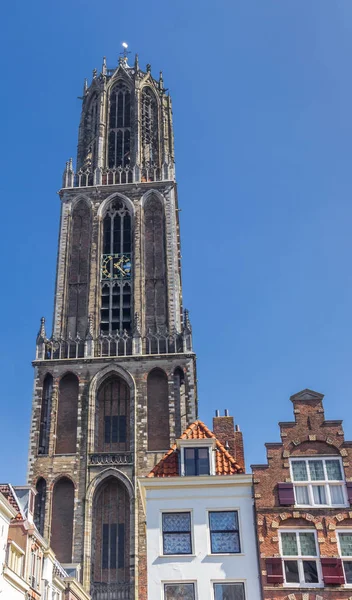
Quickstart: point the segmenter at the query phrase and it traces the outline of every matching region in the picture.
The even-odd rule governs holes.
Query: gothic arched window
[[[158,104],[155,95],[150,87],[147,86],[142,89],[142,99],[141,103],[142,113],[142,141],[143,163],[158,165],[159,155],[158,128]]]
[[[43,386],[42,397],[41,411],[40,422],[40,429],[38,450],[38,454],[48,454],[49,449],[50,427],[51,405],[52,401],[53,381],[53,377],[49,374],[47,374],[44,380]]]
[[[62,563],[72,563],[72,557],[73,528],[74,508],[74,486],[71,480],[66,477],[62,477],[55,483],[53,491],[51,526],[51,546],[56,555],[58,560]]]
[[[58,403],[55,454],[70,454],[76,452],[77,430],[78,393],[79,389],[78,379],[73,373],[69,373],[60,380],[59,388]]]
[[[166,373],[159,368],[155,368],[149,373],[147,381],[147,412],[148,434],[148,450],[155,451],[163,451],[168,449],[170,444],[169,411],[168,388],[168,381]]]
[[[166,325],[167,317],[167,293],[166,280],[164,216],[163,206],[158,198],[153,196],[147,200],[144,209],[145,251],[145,273],[146,323],[147,329],[155,330]]]
[[[37,496],[36,494],[35,501],[34,522],[39,532],[43,537],[44,533],[45,510],[46,492],[46,483],[45,479],[41,478],[37,482],[36,486]]]
[[[110,95],[109,122],[108,145],[108,164],[109,168],[122,167],[129,165],[130,161],[131,129],[131,95],[129,90],[123,82],[119,82],[112,89]]]
[[[92,571],[91,578],[92,582],[91,591],[93,597],[96,583],[96,591],[104,589],[104,598],[115,598],[120,597],[118,590],[117,584],[130,584],[130,501],[127,489],[118,479],[111,477],[101,483],[96,492],[93,508],[92,564]],[[121,589],[121,597],[130,597],[124,594],[123,589]]]
[[[128,449],[130,444],[129,425],[129,410],[130,400],[129,388],[126,382],[119,377],[113,376],[105,381],[98,391],[98,416],[96,444],[96,452],[113,452],[124,451]]]
[[[74,339],[78,333],[82,339],[87,334],[88,319],[88,292],[89,270],[90,238],[90,208],[84,200],[80,200],[74,207],[72,217],[72,226],[69,273],[68,278],[68,298],[67,321],[67,335],[69,335]]]
[[[101,262],[101,318],[100,329],[103,334],[112,334],[125,331],[130,332],[132,320],[132,222],[131,215],[125,203],[117,197],[110,205],[104,218],[103,227],[103,250]]]

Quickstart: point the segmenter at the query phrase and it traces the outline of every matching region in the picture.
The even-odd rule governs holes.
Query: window
[[[283,567],[285,583],[290,584],[313,586],[321,583],[320,568],[317,558],[317,544],[315,532],[301,530],[303,531],[290,531],[280,532],[281,551],[281,555],[283,559]]]
[[[193,583],[174,583],[170,584],[164,584],[164,600],[195,600],[195,591]]]
[[[121,81],[113,89],[110,95],[109,128],[108,155],[108,160],[109,168],[124,167],[128,166],[130,162],[131,113],[131,100],[130,91]]]
[[[180,512],[178,513],[163,513],[162,518],[163,542],[163,555],[184,554],[192,554],[191,527],[191,516],[189,512]]]
[[[214,600],[245,600],[245,592],[243,583],[215,583],[214,586]]]
[[[241,553],[239,533],[238,515],[237,511],[217,511],[215,512],[209,512],[210,533],[211,547],[211,553],[215,554],[222,553]]]
[[[344,575],[346,584],[352,584],[352,530],[350,531],[338,532],[339,547],[340,551],[340,555],[342,559]]]
[[[209,455],[209,448],[184,448],[184,456],[185,476],[208,475],[210,474]]]
[[[23,576],[24,556],[24,550],[19,547],[16,543],[12,541],[8,544],[7,551],[7,557],[6,561],[9,568],[16,574],[21,577]]]
[[[158,160],[158,107],[155,95],[149,87],[144,87],[142,93],[142,138],[143,160],[144,163],[157,164]]]
[[[38,549],[32,549],[31,556],[30,580],[30,584],[32,588],[36,589],[40,587],[41,571],[41,565],[42,561]]]
[[[319,505],[343,506],[346,504],[346,498],[345,485],[341,463],[340,459],[326,458],[321,458],[317,459],[298,459],[291,460],[291,471],[294,484],[295,501],[297,505],[321,506]]]
[[[104,437],[105,444],[114,443],[126,443],[126,416],[105,416],[105,420]]]
[[[117,569],[124,568],[124,523],[120,523],[118,524],[115,523],[111,524],[103,524],[102,529],[103,534],[102,547],[102,569]]]

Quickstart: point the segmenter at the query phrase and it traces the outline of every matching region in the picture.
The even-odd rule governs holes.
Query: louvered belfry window
[[[146,164],[157,164],[159,159],[158,140],[158,106],[156,97],[150,87],[147,86],[143,88],[142,95],[142,139],[143,161]]]
[[[123,82],[119,82],[112,90],[110,96],[109,124],[108,145],[108,164],[109,168],[122,167],[127,167],[130,163],[131,137],[131,95],[129,90]]]
[[[111,204],[105,216],[103,226],[103,244],[101,260],[101,316],[100,331],[106,335],[126,332],[131,333],[132,313],[132,218],[123,200],[115,199]]]

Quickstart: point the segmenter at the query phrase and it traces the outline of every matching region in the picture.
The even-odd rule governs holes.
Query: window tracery
[[[101,263],[101,318],[100,329],[103,334],[113,334],[131,331],[132,317],[132,222],[131,215],[125,203],[119,197],[111,203],[104,218],[103,227],[103,239]]]
[[[147,86],[143,88],[142,95],[142,139],[143,161],[144,163],[157,164],[159,159],[158,144],[158,106],[156,98],[151,88]]]
[[[131,95],[129,89],[123,82],[119,82],[112,90],[110,96],[109,121],[108,148],[108,164],[109,168],[122,167],[129,165],[130,161],[131,137]]]

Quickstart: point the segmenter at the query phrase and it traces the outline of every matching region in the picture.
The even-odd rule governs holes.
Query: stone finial
[[[137,72],[139,69],[139,58],[137,53],[135,56],[135,58],[134,67]]]
[[[45,317],[42,317],[40,321],[40,328],[37,337],[37,343],[39,343],[46,340],[47,338],[46,339],[45,321]]]
[[[95,78],[96,80],[97,74],[97,70],[98,69],[94,68],[92,74],[93,81]]]
[[[103,59],[102,68],[102,74],[105,75],[106,75],[107,67],[106,61],[106,57],[104,55]]]
[[[159,89],[162,90],[164,89],[163,75],[162,71],[160,71],[159,82]]]
[[[184,311],[184,328],[191,332],[192,330],[192,328],[189,315],[189,311],[190,310],[186,309]]]
[[[151,64],[148,63],[146,66],[147,73],[151,73]]]
[[[86,77],[84,80],[83,93],[83,97],[87,94],[88,90],[88,81]]]

